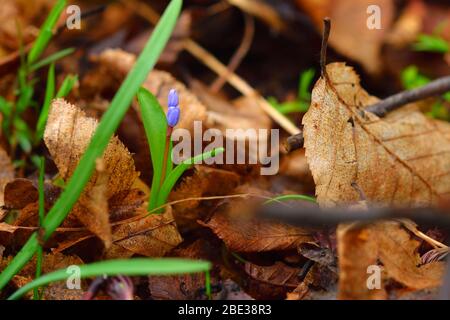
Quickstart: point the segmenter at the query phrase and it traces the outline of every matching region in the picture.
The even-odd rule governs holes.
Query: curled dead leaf
[[[450,124],[441,121],[430,119],[421,113],[413,110],[413,106],[403,108],[389,114],[382,119],[370,113],[363,112],[364,108],[378,100],[360,87],[360,80],[354,70],[343,63],[334,63],[327,66],[327,77],[319,79],[313,90],[311,107],[303,118],[306,155],[316,186],[317,200],[321,206],[332,206],[339,203],[348,203],[360,200],[358,192],[352,187],[352,183],[356,183],[370,201],[390,205],[417,206],[421,205],[426,206],[434,204],[442,197],[450,192]]]
[[[135,169],[134,162],[130,153],[117,137],[113,137],[108,144],[101,161],[101,165],[92,176],[78,202],[72,212],[87,228],[101,238],[107,247],[111,244],[111,232],[109,223],[106,199],[110,199],[113,195],[130,190],[138,175]],[[66,180],[70,178],[87,147],[98,125],[97,120],[86,116],[84,112],[75,106],[68,103],[61,99],[52,101],[44,136],[44,140],[52,156],[62,178]]]

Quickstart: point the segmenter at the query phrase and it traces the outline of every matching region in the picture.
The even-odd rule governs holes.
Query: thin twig
[[[435,96],[438,96],[447,92],[450,91],[450,76],[446,76],[435,80],[419,88],[414,89],[401,92],[382,100],[377,103],[366,108],[365,111],[373,113],[378,116],[381,117],[385,116],[388,112],[392,111],[406,104]]]
[[[217,93],[223,86],[226,82],[229,75],[235,72],[235,71],[242,61],[248,52],[251,46],[253,40],[255,27],[254,18],[248,14],[244,14],[245,20],[245,25],[244,34],[240,45],[236,51],[233,55],[227,67],[227,72],[221,75],[211,84],[210,89],[213,93]]]
[[[370,223],[381,220],[402,219],[409,219],[414,221],[419,224],[438,226],[444,228],[450,228],[450,216],[447,211],[434,208],[395,208],[373,207],[366,210],[349,210],[345,208],[322,209],[318,207],[309,207],[301,205],[287,207],[285,206],[274,205],[272,206],[266,206],[261,209],[261,215],[266,218],[279,220],[293,225],[317,227],[334,226],[342,223],[346,223],[358,221],[362,223]]]
[[[326,71],[327,51],[328,41],[330,33],[331,27],[331,21],[329,17],[325,17],[323,20],[323,31],[321,49],[320,59],[321,73],[322,77],[326,77]]]
[[[293,135],[287,138],[285,145],[285,148],[287,152],[291,152],[295,150],[303,148],[304,141],[303,132],[300,132],[300,133]]]

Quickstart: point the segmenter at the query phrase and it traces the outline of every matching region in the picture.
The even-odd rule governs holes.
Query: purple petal
[[[175,127],[179,121],[180,113],[180,109],[177,107],[169,107],[168,110],[167,114],[167,118],[168,126],[173,127]]]
[[[168,97],[168,107],[177,107],[179,104],[179,99],[177,91],[175,89],[171,89],[169,92]]]

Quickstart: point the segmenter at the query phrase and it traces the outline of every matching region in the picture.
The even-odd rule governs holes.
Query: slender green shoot
[[[78,76],[76,75],[70,75],[70,74],[66,76],[61,85],[61,86],[56,94],[56,98],[62,98],[67,96],[73,88],[77,82],[78,80]]]
[[[205,160],[216,156],[224,152],[224,148],[220,147],[222,148],[217,148],[191,158],[184,161],[173,169],[167,176],[159,192],[156,207],[159,207],[165,204],[169,195],[175,184],[184,172],[196,163],[200,163]]]
[[[28,55],[27,60],[28,65],[32,65],[37,61],[44,51],[53,35],[53,31],[60,16],[66,5],[66,0],[59,0],[56,4],[52,9],[46,19],[40,30],[39,34],[32,47]]]
[[[268,100],[271,105],[283,114],[287,114],[297,112],[301,113],[305,113],[309,108],[311,97],[310,88],[315,75],[315,70],[311,68],[312,69],[308,69],[301,73],[298,86],[298,90],[296,99],[292,101],[287,101],[282,103],[278,102],[275,97],[269,97]]]
[[[81,279],[103,275],[110,276],[122,275],[135,276],[160,276],[195,273],[206,272],[211,268],[211,264],[207,261],[176,258],[135,258],[131,259],[123,259],[102,261],[79,266],[80,270],[80,275]],[[69,276],[66,269],[59,269],[59,270],[46,274],[25,285],[11,295],[7,300],[16,300],[20,298],[25,294],[34,288],[43,286],[53,282],[66,280]]]
[[[211,279],[210,272],[209,270],[205,272],[205,282],[206,294],[209,300],[212,300],[211,285]]]
[[[29,72],[33,72],[36,71],[41,68],[51,64],[73,53],[76,50],[73,48],[67,48],[50,55],[47,57],[37,62],[29,67]]]
[[[45,158],[40,156],[39,177],[38,181],[39,203],[39,226],[42,226],[45,216],[45,195],[44,191],[45,169]],[[37,252],[36,263],[36,279],[40,277],[42,272],[43,254],[43,249],[40,245]],[[34,300],[39,300],[41,295],[40,287],[35,287],[33,295]]]
[[[177,181],[186,170],[193,165],[223,152],[224,148],[218,148],[186,160],[176,167],[172,169],[172,161],[170,156],[168,160],[168,164],[166,170],[166,174],[163,179],[162,174],[164,163],[164,157],[167,140],[167,120],[162,108],[157,99],[145,88],[141,88],[138,93],[138,100],[141,110],[143,123],[150,149],[153,171],[153,175],[148,210],[151,213],[162,213],[163,209],[154,210],[165,204],[169,194]],[[171,147],[169,144],[169,154],[171,154]]]
[[[313,197],[305,195],[291,194],[289,195],[283,195],[277,196],[264,202],[263,204],[266,205],[274,202],[287,201],[293,200],[306,201],[314,203],[316,203],[316,199]]]
[[[108,109],[104,114],[85,152],[79,162],[65,189],[46,216],[43,225],[44,232],[43,241],[48,240],[55,230],[64,220],[78,199],[89,180],[95,168],[95,162],[97,158],[101,157],[110,140],[128,109],[134,96],[155,64],[158,58],[170,37],[180,12],[183,0],[172,0],[165,11],[138,59],[114,97]],[[22,269],[38,249],[39,245],[36,231],[34,232],[26,243],[0,275],[0,290],[4,288],[13,276]],[[125,262],[130,264],[130,259]]]
[[[43,106],[40,113],[37,124],[36,131],[36,135],[35,142],[38,143],[41,141],[44,134],[45,127],[47,120],[49,112],[51,102],[55,94],[55,66],[53,62],[49,68],[45,96]]]
[[[138,92],[138,100],[142,116],[142,119],[150,151],[153,170],[153,175],[150,193],[150,197],[148,207],[149,212],[157,207],[158,195],[161,183],[161,179],[167,131],[167,124],[166,117],[158,101],[149,91],[142,87]]]

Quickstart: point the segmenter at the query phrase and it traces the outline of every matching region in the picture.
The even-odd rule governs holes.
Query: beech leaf
[[[430,206],[450,193],[450,124],[445,122],[428,118],[414,109],[414,105],[404,107],[381,118],[369,112],[364,112],[365,107],[379,100],[375,97],[371,96],[361,87],[358,75],[344,63],[332,63],[327,66],[327,77],[319,79],[313,90],[311,106],[303,119],[306,155],[316,186],[317,200],[321,206],[332,206],[336,204],[360,201],[359,193],[351,186],[356,182],[369,201],[391,205],[414,206]]]

